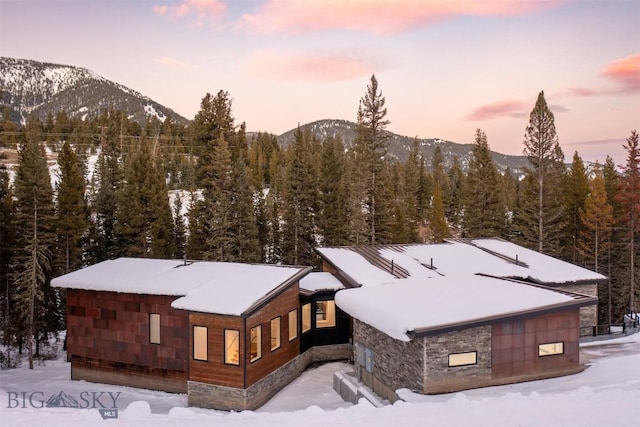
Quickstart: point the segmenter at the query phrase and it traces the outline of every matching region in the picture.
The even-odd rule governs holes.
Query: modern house
[[[475,240],[453,240],[437,245],[397,245],[316,249],[323,260],[323,272],[310,272],[311,267],[122,258],[103,262],[53,279],[53,286],[67,289],[67,347],[73,379],[187,393],[188,405],[229,410],[257,409],[312,363],[331,360],[354,359],[357,377],[386,399],[395,400],[395,390],[404,387],[428,394],[561,375],[578,371],[579,321],[591,322],[597,286],[604,276],[497,239]]]
[[[317,361],[343,359],[349,356],[348,338],[339,344],[302,350],[301,341],[314,333],[315,328],[323,326],[322,321],[342,325],[345,320],[332,318],[339,311],[330,304],[316,302],[315,293],[336,286],[335,280],[310,282],[318,289],[308,290],[310,301],[332,310],[321,318],[311,316],[311,305],[301,305],[299,284],[312,268],[226,263],[121,258],[100,263],[54,279],[52,286],[67,288],[67,351],[70,356],[72,379],[187,393],[189,405],[230,410],[256,409],[281,388],[300,374],[308,365]],[[324,327],[329,332],[337,327]]]
[[[323,260],[323,269],[331,272],[350,288],[336,293],[336,305],[352,317],[355,372],[357,378],[379,395],[391,401],[397,400],[396,389],[405,388],[422,393],[438,393],[545,378],[574,373],[580,371],[579,360],[580,319],[589,323],[598,298],[575,291],[594,292],[604,276],[498,239],[482,239],[471,241],[458,240],[436,245],[395,245],[370,247],[317,248]]]

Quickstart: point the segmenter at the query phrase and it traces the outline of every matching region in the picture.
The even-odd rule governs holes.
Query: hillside
[[[105,108],[112,108],[127,112],[131,119],[144,123],[148,117],[156,117],[163,121],[167,116],[180,123],[188,123],[186,119],[168,108],[133,90],[117,83],[108,80],[85,68],[47,63],[30,60],[0,57],[0,107],[7,107],[12,121],[23,123],[30,114],[34,114],[44,122],[49,114],[54,115],[63,110],[71,117],[85,118],[98,116]]]
[[[461,144],[437,138],[419,138],[418,141],[421,153],[427,161],[427,167],[430,168],[430,162],[436,147],[439,146],[443,154],[447,167],[452,164],[454,157],[458,157],[462,168],[466,171],[471,155],[473,144]],[[345,120],[320,120],[300,126],[309,127],[313,136],[320,139],[328,137],[340,137],[346,148],[350,148],[355,137],[356,123]],[[390,132],[389,145],[389,156],[393,159],[405,161],[408,157],[414,138],[400,135]],[[499,169],[503,171],[508,167],[515,173],[519,174],[528,163],[526,156],[515,156],[492,152],[493,159]],[[295,128],[278,136],[278,142],[285,147],[293,140],[296,128]]]

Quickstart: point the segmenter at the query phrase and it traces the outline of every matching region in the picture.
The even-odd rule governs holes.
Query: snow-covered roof
[[[387,246],[371,247],[368,260],[357,247],[317,248],[318,253],[351,281],[353,285],[374,286],[397,280],[401,276],[392,273],[391,265],[409,274],[407,278],[424,279],[455,274],[481,274],[506,278],[513,278],[551,285],[590,281],[602,281],[607,279],[602,275],[586,269],[499,239],[479,239],[470,241],[451,241],[440,244],[392,245]],[[376,259],[370,259],[372,250]]]
[[[309,267],[288,267],[282,266],[200,261],[188,263],[176,260],[139,259],[135,258],[121,258],[103,262],[53,279],[52,286],[66,288],[141,294],[179,296],[172,304],[174,308],[195,311],[233,315],[241,315],[283,286],[303,277],[310,269]]]
[[[489,318],[506,317],[520,313],[542,310],[577,303],[576,299],[569,295],[519,282],[482,276],[471,276],[464,274],[453,274],[445,277],[429,278],[423,280],[409,279],[399,279],[391,283],[379,286],[366,286],[342,290],[337,293],[335,299],[337,305],[344,311],[353,317],[372,326],[393,338],[403,341],[410,341],[409,333],[418,330],[445,328],[458,324],[462,325]]]
[[[336,290],[343,289],[344,285],[332,274],[327,272],[311,272],[300,280],[299,285],[301,291],[306,291],[311,293],[323,290]]]

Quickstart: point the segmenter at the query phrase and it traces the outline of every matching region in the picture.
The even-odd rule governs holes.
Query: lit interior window
[[[250,361],[253,362],[261,357],[261,325],[259,325],[250,329]]]
[[[150,334],[149,339],[151,344],[160,344],[160,314],[154,313],[149,313]]]
[[[331,300],[332,301],[320,301],[316,302],[316,327],[320,328],[333,327],[335,326],[335,302]]]
[[[477,364],[477,352],[473,351],[475,352],[471,352],[452,354],[449,355],[449,359],[448,366],[450,367],[470,365],[474,365]]]
[[[271,351],[273,351],[280,347],[281,343],[281,321],[280,316],[271,320],[270,326],[271,340]]]
[[[207,361],[207,327],[197,326],[193,326],[193,356],[195,360]]]
[[[298,333],[297,322],[297,310],[293,310],[288,313],[289,338],[289,342],[297,338]]]
[[[310,330],[311,328],[311,305],[312,304],[308,303],[302,306],[302,333],[304,333]]]
[[[563,342],[552,343],[542,344],[538,346],[538,355],[542,357],[543,356],[547,356],[554,355],[563,354],[564,351],[563,346]]]
[[[239,330],[224,330],[225,342],[225,363],[228,364],[239,365]]]

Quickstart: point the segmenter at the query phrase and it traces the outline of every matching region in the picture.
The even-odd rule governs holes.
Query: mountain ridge
[[[156,117],[162,121],[167,118],[186,124],[188,120],[169,108],[164,106],[134,90],[105,78],[86,68],[17,58],[0,57],[0,105],[7,107],[12,121],[24,124],[28,115],[35,115],[43,121],[50,115],[63,110],[72,118],[77,117],[84,118],[97,116],[106,108],[113,108],[127,112],[130,118],[142,123],[151,117]]]

